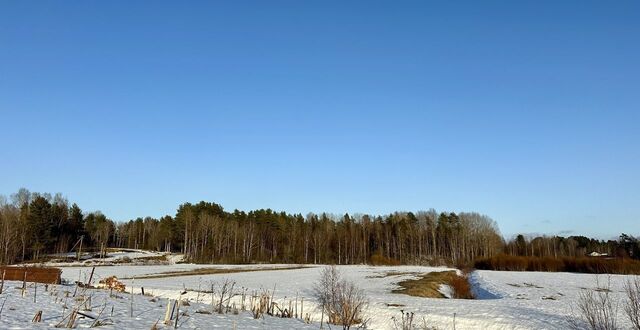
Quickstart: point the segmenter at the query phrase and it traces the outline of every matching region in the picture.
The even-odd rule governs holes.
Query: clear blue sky
[[[166,2],[154,1],[0,1],[0,194],[9,195],[23,186],[33,191],[62,192],[87,211],[100,210],[116,221],[174,213],[179,202],[213,200],[230,210],[264,208],[306,213],[310,211],[386,213],[396,210],[478,211],[494,218],[505,235],[516,233],[581,233],[608,238],[623,232],[640,235],[640,1],[470,1],[466,2],[292,1]]]

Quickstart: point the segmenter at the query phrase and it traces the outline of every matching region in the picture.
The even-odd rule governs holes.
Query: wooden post
[[[23,279],[22,293],[22,297],[25,297],[26,293],[26,280],[27,274],[26,267],[25,267]]]
[[[171,300],[172,299],[168,298],[166,312],[165,310],[165,315],[163,323],[166,325],[167,325],[170,323],[170,319],[172,310],[172,308],[171,308],[173,304],[172,305]]]
[[[271,302],[270,311],[268,313],[269,315],[273,315],[273,310],[274,296],[276,288],[276,284],[274,284],[274,288],[272,292],[271,298]]]
[[[79,263],[81,256],[82,251],[82,247],[83,239],[84,235],[81,235],[80,239],[80,243],[79,248],[77,255],[77,260]]]
[[[89,283],[85,283],[89,286],[91,286],[92,279],[94,274],[95,269],[95,265],[93,268],[92,266],[92,272],[91,270],[90,276],[88,282]]]
[[[177,301],[177,305],[176,316],[175,320],[174,329],[178,327],[179,315],[179,311],[181,303],[182,303],[181,297],[180,295]]]
[[[134,294],[133,292],[134,288],[133,285],[135,278],[133,278],[132,281],[131,289],[130,300],[130,317],[133,317],[133,299],[134,301],[133,294]]]
[[[198,289],[197,294],[196,303],[200,303],[199,302],[201,287],[201,278],[199,278],[198,285]]]
[[[212,281],[211,286],[211,308],[212,308],[211,312],[213,313],[215,312],[214,301],[214,285]]]
[[[453,330],[457,329],[456,328],[456,313],[454,313],[453,318]]]
[[[7,299],[9,298],[7,297],[6,297],[3,302],[2,305],[1,307],[0,305],[0,317],[1,319],[2,312]]]

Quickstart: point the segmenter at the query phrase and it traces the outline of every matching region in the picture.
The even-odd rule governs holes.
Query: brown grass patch
[[[163,278],[185,276],[205,275],[218,274],[226,274],[246,272],[266,271],[287,270],[294,270],[296,269],[309,268],[305,266],[296,266],[294,267],[286,267],[278,268],[274,267],[270,268],[231,268],[227,269],[217,268],[201,268],[192,270],[184,271],[167,272],[155,274],[144,275],[136,276],[135,279],[150,279]],[[121,279],[133,279],[130,277],[125,277]]]
[[[412,296],[431,298],[447,298],[439,291],[440,285],[449,285],[453,290],[453,298],[460,299],[472,299],[474,298],[471,292],[471,287],[466,276],[460,276],[454,271],[445,271],[441,272],[433,272],[422,275],[419,275],[417,279],[411,279],[399,282],[398,284],[402,287],[391,292],[405,294]]]
[[[374,254],[369,258],[369,262],[371,265],[378,266],[394,266],[399,265],[402,263],[400,261],[395,259],[386,257],[380,254]]]
[[[484,258],[476,260],[474,264],[475,269],[513,271],[534,271],[557,272],[593,273],[598,274],[633,274],[640,275],[640,261],[631,259],[616,258],[562,257],[557,258],[549,257],[531,257],[519,256],[500,255],[490,258]]]

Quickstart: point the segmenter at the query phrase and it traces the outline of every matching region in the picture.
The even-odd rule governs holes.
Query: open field
[[[322,265],[265,264],[261,265],[139,264],[134,260],[128,264],[118,263],[95,267],[92,284],[111,276],[117,276],[125,285],[127,293],[133,287],[135,312],[133,318],[129,317],[130,295],[126,293],[115,294],[121,298],[109,298],[107,290],[88,290],[93,297],[94,314],[106,304],[108,309],[114,308],[114,316],[107,318],[112,324],[103,328],[150,328],[158,320],[163,318],[168,299],[185,298],[191,303],[183,309],[189,316],[180,323],[182,328],[218,327],[222,328],[261,329],[318,328],[321,316],[315,302],[313,287],[319,276]],[[415,325],[425,324],[441,329],[464,329],[564,329],[581,292],[598,289],[609,282],[612,298],[619,304],[624,297],[623,284],[633,276],[562,273],[490,271],[480,270],[470,273],[469,278],[474,299],[451,299],[451,288],[446,285],[448,279],[460,272],[450,268],[411,266],[380,266],[354,265],[337,267],[343,276],[364,289],[369,300],[367,312],[368,327],[374,329],[394,329],[393,317],[398,318],[402,311],[415,313]],[[225,280],[234,280],[236,296],[230,302],[240,306],[243,292],[247,295],[269,291],[280,306],[294,306],[310,316],[311,326],[298,319],[282,319],[267,316],[256,321],[249,312],[232,313],[223,315],[198,314],[195,310],[210,309],[212,284],[215,292]],[[4,311],[0,317],[0,328],[24,328],[33,325],[29,322],[37,310],[43,310],[43,321],[38,327],[54,327],[62,316],[62,297],[52,302],[51,294],[45,294],[40,284],[40,299],[36,305],[32,304],[33,283],[24,298],[16,288],[21,286],[21,282],[7,282],[5,293],[0,296],[0,305],[6,300]],[[62,268],[62,278],[65,283],[87,282],[93,267],[76,265]],[[620,306],[617,317],[623,329],[629,326]],[[65,286],[57,286],[55,290],[75,292],[75,286],[70,284]],[[89,326],[91,320],[78,320],[80,326]],[[139,258],[149,257],[144,253],[132,251]],[[141,296],[143,287],[146,296]]]
[[[581,290],[592,290],[610,279],[612,295],[615,299],[623,299],[623,283],[628,276],[559,273],[484,271],[474,271],[470,277],[477,300],[425,298],[411,296],[392,292],[400,287],[398,283],[405,280],[419,278],[418,274],[450,270],[445,268],[410,266],[378,267],[362,266],[338,266],[339,270],[348,278],[359,284],[366,292],[370,300],[369,312],[370,326],[375,329],[387,329],[393,327],[392,317],[400,315],[400,310],[414,312],[419,319],[424,318],[430,324],[442,329],[453,328],[454,318],[458,329],[561,329],[566,327],[566,318],[571,315],[572,305]],[[275,287],[276,300],[288,300],[297,295],[305,298],[305,308],[309,311],[312,305],[312,285],[318,277],[320,266],[306,268],[242,272],[227,274],[214,274],[127,280],[123,281],[129,288],[133,282],[135,292],[140,292],[140,287],[144,287],[146,292],[164,298],[174,298],[184,287],[188,291],[185,296],[192,301],[199,297],[203,301],[209,300],[207,293],[196,293],[199,286],[203,292],[212,282],[219,283],[228,278],[237,281],[237,288],[246,288],[250,291],[271,290]],[[259,268],[272,267],[272,265],[240,266],[236,265],[221,265],[209,266],[184,264],[161,266],[120,266],[96,268],[96,280],[107,276],[132,277],[173,271],[177,268],[184,270],[209,268],[222,269],[232,269],[252,267]],[[80,268],[68,267],[63,270],[63,278],[74,280],[89,272],[91,268]],[[626,321],[620,309],[619,322],[624,325]],[[313,319],[319,321],[320,315],[313,313]],[[278,265],[277,267],[289,268],[293,265]]]

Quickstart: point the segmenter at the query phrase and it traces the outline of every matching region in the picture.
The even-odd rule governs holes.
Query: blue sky
[[[0,16],[0,194],[9,195],[24,186],[33,191],[62,192],[86,210],[101,210],[114,220],[173,214],[179,202],[213,200],[230,210],[266,208],[305,213],[311,211],[385,213],[400,210],[478,211],[494,218],[506,236],[516,233],[579,233],[608,238],[623,232],[640,235],[640,3],[636,1],[491,1],[485,2],[277,1],[233,2],[89,1],[41,2],[1,1]]]

